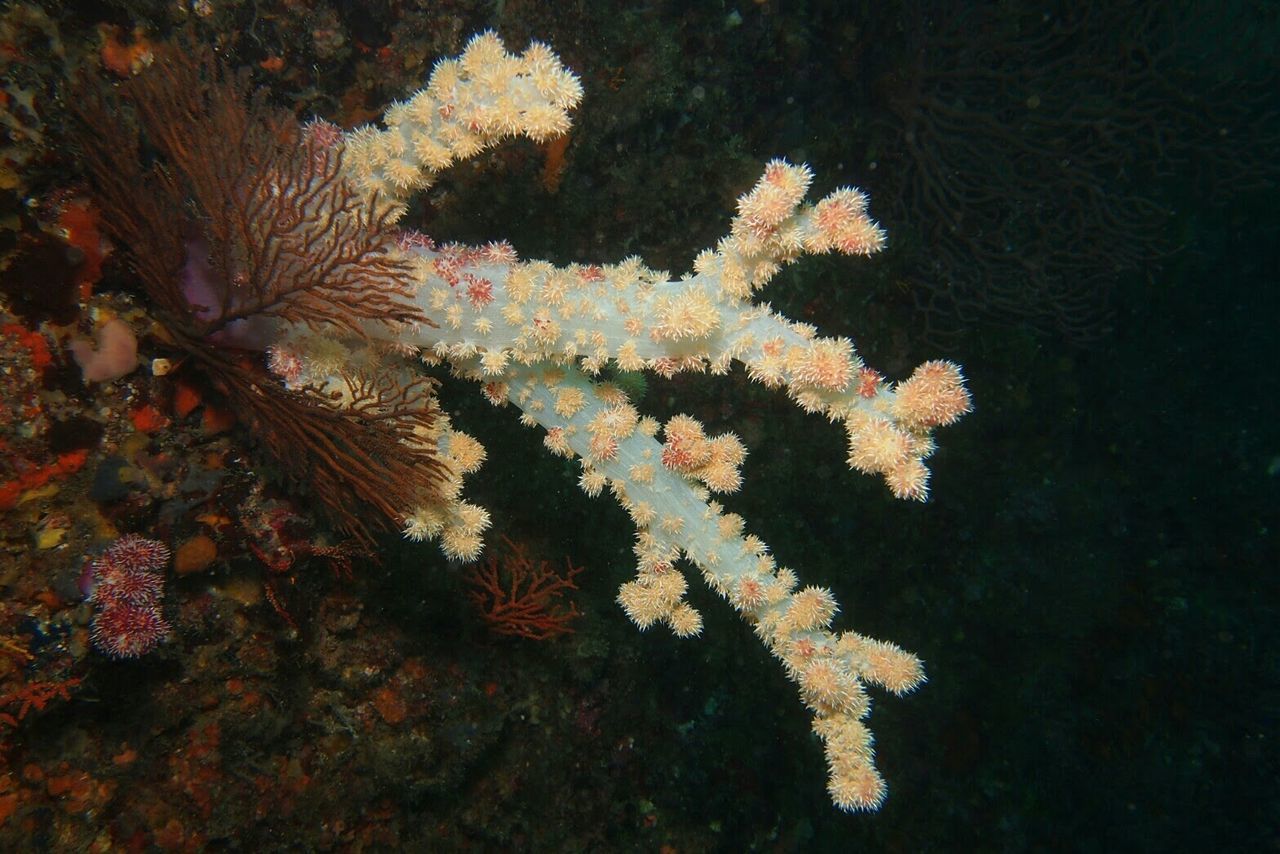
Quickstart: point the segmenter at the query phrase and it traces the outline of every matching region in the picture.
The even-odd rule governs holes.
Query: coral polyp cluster
[[[163,178],[145,175],[138,156],[139,130],[115,125],[132,146],[85,145],[118,237],[134,251],[139,271],[183,348],[214,377],[290,471],[307,480],[343,525],[358,534],[392,523],[413,540],[434,539],[453,560],[477,557],[491,519],[463,496],[465,481],[486,456],[477,441],[451,427],[422,368],[437,365],[476,382],[489,402],[517,407],[522,423],[543,428],[548,451],[578,461],[583,491],[613,494],[635,524],[635,579],[623,583],[617,600],[640,628],[663,623],[681,638],[702,632],[702,615],[685,600],[689,567],[744,617],[796,684],[826,747],[832,799],[841,809],[875,809],[887,790],[873,763],[866,683],[904,694],[924,680],[920,660],[893,645],[831,628],[838,609],[830,590],[806,586],[712,496],[738,491],[746,446],[731,433],[711,437],[695,418],[680,414],[661,424],[600,375],[605,370],[724,374],[740,364],[750,377],[846,430],[852,468],[883,476],[896,497],[924,500],[935,428],[952,423],[971,408],[961,372],[948,362],[928,362],[900,385],[867,367],[847,338],[826,338],[753,299],[781,268],[809,254],[871,255],[886,241],[863,193],[846,186],[810,203],[811,169],[777,158],[740,200],[727,236],[698,256],[690,273],[677,279],[632,257],[615,264],[556,265],[520,258],[507,242],[467,247],[396,229],[411,193],[431,184],[439,172],[511,136],[543,140],[566,131],[582,87],[549,49],[538,43],[513,56],[492,32],[474,37],[458,59],[439,62],[422,92],[388,107],[383,124],[341,133],[322,123],[301,128],[212,62],[163,57],[125,93],[146,138],[170,161]],[[156,217],[168,214],[185,225],[158,238]]]

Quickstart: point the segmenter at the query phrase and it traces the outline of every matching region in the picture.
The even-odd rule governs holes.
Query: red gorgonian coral
[[[375,530],[399,526],[403,509],[433,502],[447,473],[430,442],[417,441],[438,419],[432,379],[350,369],[343,373],[346,390],[338,395],[307,386],[288,388],[267,370],[263,355],[280,323],[361,335],[367,323],[431,324],[412,302],[411,270],[390,251],[397,238],[390,206],[371,201],[343,176],[341,150],[322,126],[301,127],[292,114],[268,105],[264,92],[251,92],[248,75],[230,73],[204,48],[160,51],[154,68],[111,91],[85,84],[71,101],[78,122],[74,131],[110,237],[124,248],[171,341],[191,364],[205,373],[290,479],[306,484],[338,526],[367,543]]]
[[[584,570],[567,560],[563,574],[555,569],[546,561],[530,559],[525,547],[503,537],[506,554],[491,554],[486,561],[469,565],[466,570],[466,581],[471,588],[469,595],[477,611],[490,630],[497,634],[544,640],[573,633],[572,623],[580,614],[576,604],[565,600],[566,592],[578,589],[573,579]]]

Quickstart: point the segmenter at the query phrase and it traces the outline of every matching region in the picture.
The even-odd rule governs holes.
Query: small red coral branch
[[[72,688],[76,687],[81,680],[78,676],[61,682],[37,682],[24,684],[0,697],[0,708],[18,707],[15,715],[8,712],[0,712],[0,722],[9,726],[17,726],[18,722],[24,719],[30,710],[43,711],[47,704],[55,699],[70,700]]]
[[[570,623],[581,614],[574,603],[565,601],[566,591],[578,589],[573,579],[584,570],[566,559],[566,568],[563,575],[551,568],[548,562],[530,560],[524,548],[503,537],[506,553],[499,557],[492,554],[486,562],[473,564],[467,568],[467,583],[474,588],[468,594],[485,623],[494,633],[543,640],[574,633]]]

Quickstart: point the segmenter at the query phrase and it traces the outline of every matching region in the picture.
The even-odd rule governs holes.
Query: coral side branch
[[[359,186],[394,200],[430,185],[435,173],[460,160],[467,159],[507,137],[524,135],[538,142],[563,134],[570,126],[568,111],[577,105],[582,95],[581,85],[545,44],[534,42],[519,56],[511,55],[493,32],[486,32],[472,39],[460,57],[438,61],[425,88],[402,102],[395,102],[385,111],[385,130],[364,126],[347,137],[352,174]]]
[[[925,680],[920,660],[895,646],[850,633],[834,634],[829,628],[838,608],[829,590],[813,587],[798,588],[796,573],[776,564],[765,543],[744,531],[744,521],[707,498],[708,488],[732,492],[744,451],[734,437],[706,438],[692,419],[678,415],[664,425],[641,415],[620,390],[549,362],[514,367],[507,373],[506,398],[524,411],[526,421],[546,429],[546,446],[554,453],[582,458],[583,472],[579,485],[593,497],[607,488],[629,513],[637,528],[635,579],[622,584],[617,600],[641,630],[661,622],[682,638],[701,634],[701,615],[682,599],[688,584],[676,561],[684,557],[697,568],[706,584],[733,605],[782,664],[814,716],[814,728],[824,742],[830,772],[828,789],[835,803],[845,809],[875,809],[882,801],[887,787],[873,764],[872,738],[863,721],[871,708],[863,685],[870,682],[902,695]],[[706,474],[718,465],[727,466],[730,476]]]
[[[883,232],[866,214],[866,197],[854,189],[840,189],[813,205],[801,205],[809,170],[778,160],[770,163],[755,190],[744,196],[730,236],[698,257],[693,274],[675,282],[632,257],[616,265],[557,268],[543,261],[520,262],[509,244],[497,243],[484,247],[442,246],[408,236],[400,244],[418,282],[417,305],[423,313],[438,320],[439,328],[424,327],[399,335],[398,341],[422,347],[454,362],[479,355],[478,373],[489,379],[501,378],[511,364],[580,360],[581,369],[594,374],[610,362],[623,370],[650,370],[665,376],[689,369],[724,374],[735,361],[744,364],[752,378],[770,387],[783,388],[803,408],[846,426],[850,467],[883,476],[896,497],[924,500],[928,493],[928,472],[923,461],[933,452],[932,429],[955,421],[971,406],[958,366],[943,362],[925,363],[907,381],[894,386],[862,363],[849,339],[819,337],[812,327],[791,321],[750,297],[779,267],[810,251],[869,255],[883,245]]]

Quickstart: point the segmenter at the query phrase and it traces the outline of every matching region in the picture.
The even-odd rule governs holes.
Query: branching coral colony
[[[133,250],[139,273],[179,341],[228,387],[273,446],[324,493],[350,489],[365,506],[360,519],[339,518],[357,529],[380,513],[415,540],[437,540],[450,559],[472,559],[480,551],[488,514],[461,499],[462,478],[481,466],[485,450],[442,415],[417,363],[440,364],[478,383],[494,405],[515,404],[525,424],[542,426],[549,451],[581,462],[580,487],[592,497],[610,490],[636,523],[637,575],[622,586],[617,600],[638,627],[663,623],[681,638],[700,634],[702,618],[683,598],[688,582],[678,563],[682,557],[747,620],[797,685],[827,752],[830,795],[842,810],[876,809],[887,790],[873,763],[866,682],[902,695],[924,681],[920,660],[892,644],[829,628],[838,608],[829,590],[805,586],[710,496],[738,490],[745,449],[734,435],[707,436],[697,420],[680,414],[663,424],[639,413],[619,388],[593,379],[607,364],[625,370],[725,372],[739,361],[753,378],[847,429],[850,467],[884,477],[895,497],[925,499],[933,428],[953,422],[971,407],[958,367],[930,361],[896,385],[862,364],[849,340],[823,337],[751,300],[780,268],[805,253],[868,255],[882,248],[883,232],[868,216],[865,195],[842,188],[814,203],[802,202],[812,177],[807,167],[775,159],[740,203],[729,235],[697,258],[693,272],[676,281],[630,257],[616,265],[562,267],[519,259],[510,244],[438,245],[425,235],[395,230],[407,197],[451,165],[513,135],[543,141],[565,133],[582,92],[579,81],[539,42],[512,56],[491,32],[473,38],[459,58],[439,61],[425,89],[387,109],[383,125],[346,132],[320,121],[299,127],[248,95],[247,84],[212,67],[161,61],[151,83],[124,93],[163,165],[143,176],[135,146],[86,153],[119,239]],[[237,350],[267,354],[258,375]],[[130,187],[150,186],[149,202]],[[166,215],[186,226],[158,225]]]

